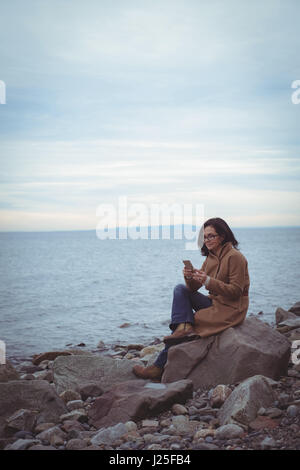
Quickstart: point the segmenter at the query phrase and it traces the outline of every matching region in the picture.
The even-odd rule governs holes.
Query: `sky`
[[[292,84],[300,78],[300,43],[299,26],[300,4],[299,0],[225,0],[56,0],[3,0],[1,4],[0,29],[0,79],[5,85],[5,103],[0,105],[0,231],[88,230],[96,228],[99,221],[99,207],[118,207],[119,198],[127,198],[128,208],[137,204],[147,209],[131,219],[139,223],[153,204],[203,206],[204,219],[221,217],[234,227],[300,226],[300,98]],[[114,216],[111,212],[107,218],[113,222]]]

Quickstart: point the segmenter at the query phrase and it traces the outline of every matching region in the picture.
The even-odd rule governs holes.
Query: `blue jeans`
[[[198,292],[192,292],[183,284],[179,284],[175,286],[173,293],[173,299],[171,317],[171,322],[169,326],[172,331],[176,330],[177,325],[181,323],[188,322],[192,324],[194,323],[194,313],[201,309],[210,307],[212,303],[211,299],[209,297]],[[163,368],[167,362],[168,346],[166,346],[160,353],[154,364],[159,367]]]

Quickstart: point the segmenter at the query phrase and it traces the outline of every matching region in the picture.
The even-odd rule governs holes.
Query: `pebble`
[[[271,449],[275,447],[276,447],[276,443],[274,439],[271,437],[266,437],[261,443],[261,449]]]
[[[235,424],[228,424],[221,426],[217,429],[215,433],[215,437],[218,439],[230,439],[239,437],[244,434],[244,430],[239,426]]]
[[[67,450],[80,450],[86,447],[87,447],[87,445],[85,441],[81,439],[79,439],[73,438],[75,439],[71,439],[67,442],[66,447]]]
[[[94,445],[107,444],[111,445],[120,438],[127,434],[127,428],[124,423],[119,423],[114,426],[109,427],[107,428],[101,429],[92,437],[91,442]]]
[[[142,421],[142,427],[145,427],[158,428],[159,424],[157,420],[152,420],[146,419]]]
[[[173,426],[173,429],[171,429],[176,431],[174,432],[178,432],[184,434],[189,432],[190,431],[189,420],[185,415],[174,415],[172,419],[172,424],[169,429]]]
[[[202,442],[204,443],[200,442],[202,443],[198,443],[192,447],[194,451],[195,450],[219,450],[219,447],[216,445],[212,443]]]
[[[286,412],[288,416],[293,418],[297,416],[299,411],[299,410],[298,406],[294,405],[290,405],[287,409]]]
[[[172,408],[172,413],[176,415],[182,415],[189,414],[189,413],[186,407],[180,404],[174,404]]]
[[[135,422],[133,421],[127,421],[125,424],[126,428],[128,432],[136,432],[137,430],[137,426]]]
[[[73,410],[82,408],[84,404],[82,400],[73,400],[68,402],[67,402],[66,406],[69,411],[73,411]]]
[[[182,444],[177,443],[173,443],[170,445],[170,449],[173,450],[180,450],[182,448],[181,445]]]

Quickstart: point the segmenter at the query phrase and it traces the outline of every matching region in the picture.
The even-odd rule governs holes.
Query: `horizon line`
[[[64,232],[87,232],[98,231],[95,227],[94,229],[63,229],[27,230],[0,230],[0,234],[3,233],[41,233]],[[300,225],[273,225],[271,226],[231,226],[232,229],[266,229],[287,228],[300,228]],[[140,228],[145,228],[149,229],[150,228],[177,227],[179,226],[184,227],[190,226],[191,227],[196,228],[196,226],[192,224],[173,224],[171,225],[150,225],[140,226]],[[128,228],[134,228],[134,227],[122,226],[118,226],[116,227],[111,227],[107,229],[107,232],[113,230]]]

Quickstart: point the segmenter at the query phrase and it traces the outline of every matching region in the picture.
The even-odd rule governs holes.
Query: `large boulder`
[[[222,425],[231,424],[235,424],[248,426],[256,417],[259,409],[262,407],[268,408],[276,398],[276,395],[272,388],[271,380],[261,375],[257,375],[247,379],[237,386],[227,399],[219,411],[218,416],[219,423]]]
[[[183,379],[189,379],[193,381],[195,389],[202,388],[206,389],[219,384],[233,384],[258,374],[278,380],[281,375],[286,375],[290,356],[290,341],[270,326],[264,323],[255,317],[249,317],[240,325],[229,328],[220,334],[177,345],[170,348],[168,354],[168,360],[162,378],[162,383],[167,383]]]
[[[60,398],[53,387],[47,381],[41,380],[15,380],[0,384],[0,435],[1,437],[7,424],[6,419],[10,417],[18,410],[24,409],[38,412],[38,423],[43,422],[58,422],[60,415],[67,412],[66,406],[62,399]]]
[[[54,380],[57,392],[61,393],[66,390],[70,390],[79,391],[85,385],[89,385],[93,384],[97,385],[105,392],[109,390],[114,384],[124,381],[135,380],[136,378],[132,371],[133,365],[132,361],[125,359],[114,359],[108,356],[86,355],[71,355],[69,356],[60,356],[56,358],[53,364]]]
[[[98,428],[111,426],[120,423],[124,423],[128,421],[137,421],[147,417],[155,416],[160,413],[169,408],[175,403],[183,403],[188,399],[192,397],[193,391],[193,383],[189,380],[183,380],[169,384],[152,383],[145,380],[138,379],[117,384],[111,390],[95,400],[88,412],[89,416],[89,422]]]

